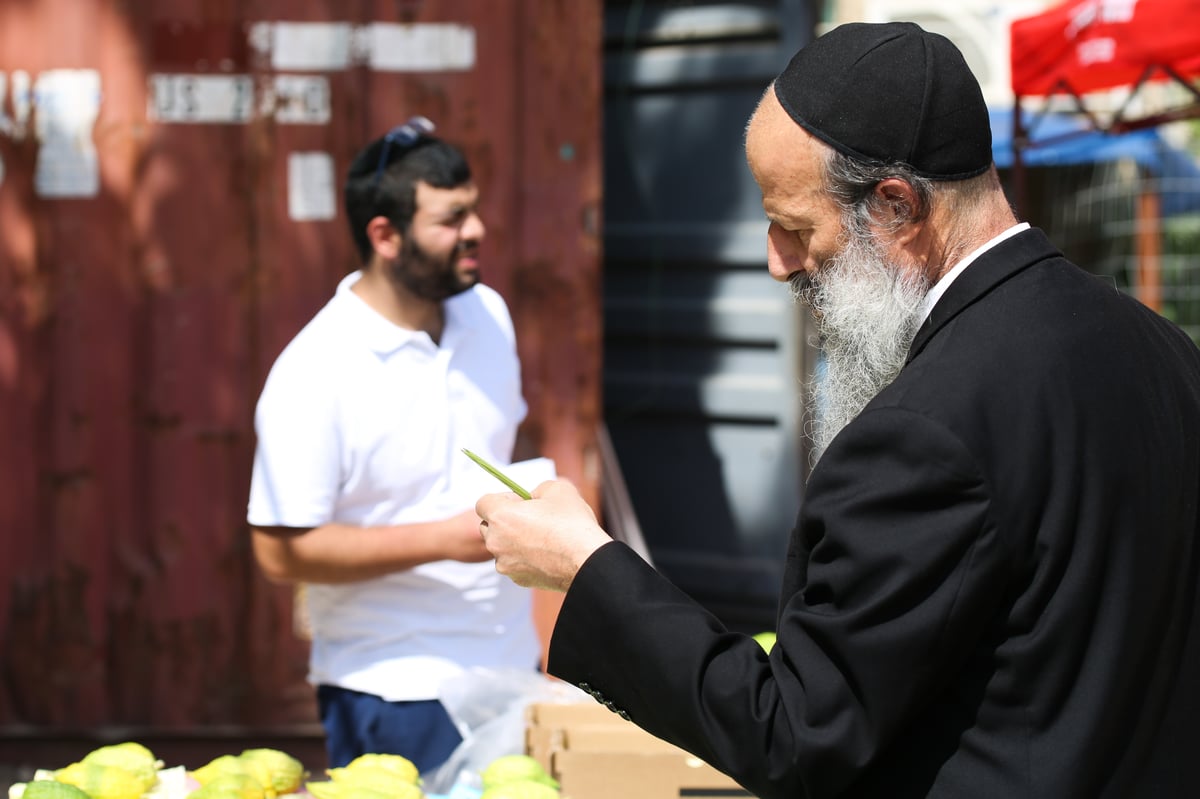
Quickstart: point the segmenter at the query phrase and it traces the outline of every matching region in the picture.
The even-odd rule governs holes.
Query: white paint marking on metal
[[[276,75],[272,81],[265,86],[259,108],[262,116],[274,118],[276,122],[283,124],[309,124],[324,125],[329,123],[331,118],[331,92],[329,80],[324,76],[292,75]]]
[[[323,151],[288,153],[288,185],[287,189],[289,217],[295,221],[317,221],[330,220],[336,218],[336,202],[334,164],[332,155]]]
[[[346,69],[351,63],[352,24],[346,23],[313,23],[271,22],[270,53],[272,68],[282,71],[336,71]]]
[[[97,196],[99,189],[99,172],[97,152],[92,135],[101,104],[101,84],[99,71],[60,69],[40,73],[33,89],[35,131],[39,143],[34,176],[34,189],[39,196],[61,198]]]
[[[174,123],[235,124],[249,122],[254,108],[254,88],[252,79],[249,75],[173,74],[158,73],[150,75],[147,115],[151,121]]]
[[[345,23],[263,22],[250,25],[248,39],[251,49],[269,61],[273,69],[281,71],[319,72],[340,71],[359,64],[383,72],[429,72],[470,70],[476,65],[476,33],[474,27],[452,23],[373,23],[362,26]]]
[[[386,23],[373,23],[368,28],[369,51],[367,64],[374,70],[396,72],[464,71],[474,68],[476,60],[476,35],[473,27],[455,24],[420,24],[406,25]]]

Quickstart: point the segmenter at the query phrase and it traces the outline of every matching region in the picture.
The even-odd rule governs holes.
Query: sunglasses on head
[[[414,116],[406,122],[391,129],[384,137],[379,160],[374,177],[374,183],[378,184],[384,171],[388,164],[393,148],[401,152],[410,148],[424,137],[433,133],[435,126],[428,118],[421,116]]]

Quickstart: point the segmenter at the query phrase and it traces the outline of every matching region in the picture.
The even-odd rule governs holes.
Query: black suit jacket
[[[787,555],[776,646],[768,657],[752,639],[731,633],[621,544],[606,544],[585,563],[565,597],[551,643],[548,668],[659,736],[676,743],[726,772],[760,797],[962,797],[981,798],[1200,797],[1200,352],[1180,330],[1112,286],[1067,262],[1039,231],[1030,229],[987,251],[952,283],[915,339],[905,369],[834,440],[812,473]]]

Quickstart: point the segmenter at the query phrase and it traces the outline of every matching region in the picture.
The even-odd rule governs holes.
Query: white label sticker
[[[271,34],[267,39],[271,50],[271,63],[274,70],[311,71],[335,71],[347,68],[351,62],[352,26],[348,23],[305,23],[277,22],[272,25]]]
[[[35,168],[34,182],[35,192],[42,197],[94,197],[99,192],[99,174],[97,152],[91,135],[99,112],[101,97],[99,72],[92,70],[50,70],[39,75],[33,89],[34,120],[36,134],[39,145]]]
[[[473,27],[451,24],[423,24],[405,25],[389,23],[373,23],[368,28],[368,63],[371,68],[382,71],[406,72],[427,71],[459,71],[473,69],[475,62],[475,31]]]
[[[297,221],[330,220],[336,218],[336,202],[333,158],[328,152],[291,152],[288,158],[288,210],[290,218]]]
[[[249,75],[169,74],[152,74],[150,80],[147,116],[154,121],[173,123],[245,123],[250,120],[253,110],[254,86]]]
[[[361,63],[380,71],[405,72],[459,71],[473,69],[476,59],[476,35],[473,27],[448,23],[419,23],[415,24],[377,23],[354,25],[347,23],[306,23],[280,22],[255,22],[248,30],[248,41],[254,51],[269,58],[273,69],[279,71],[339,71]]]

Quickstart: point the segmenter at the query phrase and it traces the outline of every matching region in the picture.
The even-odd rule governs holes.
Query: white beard
[[[824,374],[814,375],[810,385],[816,406],[813,436],[816,462],[838,432],[859,414],[866,404],[897,376],[907,357],[908,349],[922,321],[922,303],[931,285],[924,276],[888,263],[869,234],[850,234],[844,249],[828,261],[812,282],[793,283],[794,297],[813,308],[825,361]]]

